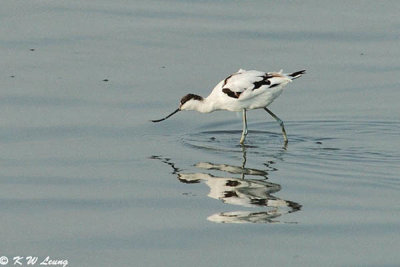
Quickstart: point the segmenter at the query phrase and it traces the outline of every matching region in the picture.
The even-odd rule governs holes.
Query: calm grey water
[[[236,1],[10,1],[1,2],[0,13],[0,148],[0,256],[6,256],[11,267],[15,256],[60,259],[68,259],[68,266],[396,266],[400,263],[400,119],[399,44],[400,38],[399,1],[292,1],[271,3],[263,1],[242,2]],[[286,72],[307,69],[307,74],[293,83],[269,108],[285,121],[290,143],[285,148],[278,124],[262,110],[249,112],[249,134],[245,148],[238,145],[241,131],[241,116],[227,111],[204,115],[192,112],[181,113],[160,124],[152,124],[148,120],[160,118],[177,108],[179,98],[189,92],[206,96],[216,83],[239,68]]]

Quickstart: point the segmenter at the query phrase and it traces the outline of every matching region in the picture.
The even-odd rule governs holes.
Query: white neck
[[[201,100],[191,100],[189,104],[188,102],[186,106],[184,109],[187,110],[194,110],[203,113],[208,113],[213,111],[216,110],[213,103],[208,100],[206,99],[208,98],[205,98]]]
[[[201,112],[202,113],[208,113],[216,110],[213,103],[206,98],[205,97],[202,101],[198,101],[199,103],[197,107],[197,111]]]

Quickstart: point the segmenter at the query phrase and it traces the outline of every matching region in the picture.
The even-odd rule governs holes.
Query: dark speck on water
[[[102,81],[106,82],[110,81],[108,79],[103,79]]]

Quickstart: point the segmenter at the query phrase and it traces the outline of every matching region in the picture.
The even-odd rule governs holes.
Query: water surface
[[[0,189],[1,235],[0,256],[35,256],[68,259],[70,266],[229,266],[252,265],[291,266],[395,266],[399,264],[400,230],[400,180],[399,61],[399,3],[395,1],[376,2],[314,1],[267,3],[260,1],[246,3],[223,1],[89,1],[67,2],[43,1],[3,1],[1,10],[0,55],[2,59],[0,81]],[[206,96],[215,84],[240,68],[288,72],[307,68],[307,74],[289,85],[286,90],[269,108],[285,122],[289,143],[284,145],[279,125],[263,110],[249,112],[249,133],[245,147],[240,146],[241,116],[234,113],[218,112],[205,115],[184,111],[160,124],[149,123],[177,108],[179,98],[189,92]]]

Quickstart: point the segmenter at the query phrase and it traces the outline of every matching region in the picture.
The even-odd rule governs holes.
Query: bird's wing
[[[225,79],[222,85],[222,92],[229,96],[229,97],[242,99],[246,95],[245,91],[248,90],[253,92],[252,94],[253,96],[257,95],[256,89],[257,89],[264,85],[271,85],[270,79],[273,77],[267,73],[259,71],[251,70],[252,71],[247,71],[240,69],[238,72],[234,73]]]

